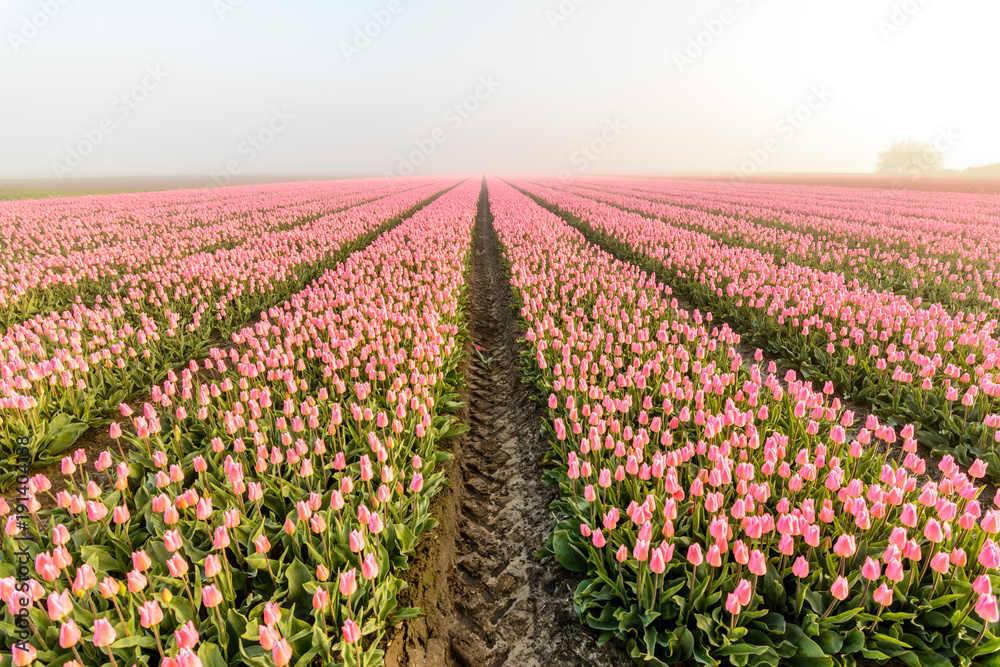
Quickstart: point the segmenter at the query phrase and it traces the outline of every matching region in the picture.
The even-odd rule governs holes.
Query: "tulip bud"
[[[343,637],[346,644],[355,644],[361,637],[361,630],[353,620],[349,619],[345,621],[342,628]]]

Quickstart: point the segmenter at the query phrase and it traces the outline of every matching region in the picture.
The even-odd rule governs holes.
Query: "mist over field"
[[[908,136],[942,149],[946,168],[959,169],[999,162],[1000,56],[994,44],[1000,6],[986,0],[854,0],[804,3],[793,0],[715,0],[711,2],[566,0],[414,3],[404,0],[342,2],[255,0],[176,0],[169,3],[61,0],[8,0],[0,11],[0,178],[60,179],[181,176],[217,185],[239,177],[370,176],[474,172],[604,174],[819,172],[871,172],[879,151]]]

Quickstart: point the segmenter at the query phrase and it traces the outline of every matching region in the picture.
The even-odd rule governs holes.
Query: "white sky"
[[[773,138],[761,171],[870,171],[879,150],[906,136],[932,142],[941,131],[958,137],[945,143],[947,168],[962,168],[1000,161],[1000,4],[994,0],[579,0],[562,0],[574,12],[553,26],[561,0],[398,1],[397,14],[388,14],[390,1],[298,0],[5,0],[0,11],[0,178],[50,178],[86,133],[102,141],[65,174],[76,177],[184,175],[207,176],[234,164],[241,174],[377,175],[397,170],[419,141],[435,150],[420,163],[416,173],[585,171],[589,174],[657,174],[687,171],[731,172]],[[349,63],[341,48],[380,10],[393,18]],[[475,92],[481,76],[500,83],[466,118],[446,115],[450,107]],[[150,66],[168,75],[131,108],[115,100],[139,84]],[[679,70],[676,57],[724,11],[730,12],[718,35],[702,34],[703,52]],[[816,85],[832,94],[797,127],[778,123],[807,100]],[[294,115],[261,151],[242,142],[267,127],[277,108]],[[604,133],[610,140],[604,152],[590,159],[575,151],[598,137],[614,118],[625,127]],[[878,22],[891,20],[895,6],[900,28],[885,36]]]

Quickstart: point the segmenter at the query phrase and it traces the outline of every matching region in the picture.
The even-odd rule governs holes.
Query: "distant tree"
[[[919,176],[926,173],[940,171],[943,167],[945,156],[944,151],[929,144],[912,138],[893,143],[888,149],[880,153],[875,168],[876,172],[900,174],[911,176]]]

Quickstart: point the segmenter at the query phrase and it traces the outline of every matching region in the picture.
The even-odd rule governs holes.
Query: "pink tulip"
[[[274,602],[269,602],[265,604],[263,611],[263,619],[266,626],[271,627],[275,625],[280,619],[282,615],[281,610]]]
[[[176,552],[171,558],[166,561],[167,566],[171,576],[177,578],[182,578],[188,570],[188,562]]]
[[[997,599],[991,594],[983,594],[979,596],[975,605],[975,612],[987,623],[993,623],[1000,620],[1000,610],[998,610]]]
[[[882,583],[873,593],[873,598],[875,602],[883,606],[890,606],[893,601],[893,589]]]
[[[856,551],[856,545],[854,537],[850,535],[841,535],[838,539],[834,547],[834,552],[842,558],[847,558],[853,556]]]
[[[164,533],[164,544],[166,549],[172,552],[180,550],[183,545],[183,543],[179,533],[177,530],[171,530]]]
[[[986,512],[980,523],[981,529],[991,535],[994,535],[1000,532],[1000,511],[991,510]]]
[[[752,593],[752,588],[750,582],[742,578],[734,591],[741,606],[745,607],[750,604]]]
[[[113,521],[117,526],[128,522],[131,517],[130,513],[126,506],[116,506],[113,511]]]
[[[996,569],[1000,564],[1000,548],[991,539],[987,539],[979,553],[977,559],[980,565],[988,569]]]
[[[70,535],[68,529],[62,524],[58,524],[53,528],[52,535],[52,542],[58,546],[66,544],[70,539]]]
[[[261,626],[259,629],[259,634],[261,647],[266,651],[272,650],[274,646],[281,638],[277,629],[270,628],[267,626]]]
[[[139,606],[140,620],[140,625],[144,628],[149,628],[159,624],[163,619],[163,614],[162,609],[159,604],[154,600],[150,600]]]
[[[950,568],[949,561],[949,557],[947,553],[938,553],[930,560],[930,568],[939,574],[947,574]]]
[[[351,619],[347,619],[342,626],[342,631],[344,642],[348,644],[353,644],[359,641],[361,637],[361,631],[357,624]]]
[[[222,603],[223,599],[222,593],[219,590],[213,583],[209,585],[205,586],[201,589],[202,602],[206,607],[211,608],[215,607]]]
[[[101,594],[106,600],[117,595],[121,588],[120,584],[115,580],[106,576],[100,583],[99,588]]]
[[[145,550],[140,550],[140,551],[132,553],[132,560],[134,569],[139,572],[144,572],[150,568],[152,564],[151,558],[146,554]]]
[[[325,588],[319,587],[314,594],[312,603],[315,610],[320,611],[325,610],[330,603],[330,598]]]
[[[177,667],[203,667],[203,664],[197,654],[193,651],[193,647],[181,647],[177,656]]]
[[[356,573],[356,569],[352,567],[352,569],[339,575],[340,581],[339,589],[341,594],[347,597],[351,596],[357,590]]]
[[[211,578],[217,576],[222,570],[222,562],[217,554],[209,554],[206,558],[204,568],[206,577]]]
[[[870,581],[876,581],[881,575],[881,569],[879,563],[868,556],[862,568],[862,574],[864,578]]]
[[[687,559],[692,565],[697,566],[701,565],[704,560],[701,547],[698,543],[690,545],[687,554]]]
[[[82,596],[87,591],[97,585],[96,574],[92,566],[88,564],[83,564],[77,570],[76,575],[72,587],[73,593],[78,596]]]
[[[103,648],[111,645],[116,640],[116,633],[110,622],[103,618],[96,618],[93,623],[93,643],[95,647]]]
[[[231,542],[226,527],[224,526],[220,526],[215,529],[213,540],[213,549],[219,550],[223,550],[229,546]]]
[[[849,590],[849,585],[847,580],[844,576],[839,576],[832,586],[831,591],[832,595],[837,599],[842,601],[848,596]]]
[[[47,607],[49,619],[54,622],[59,621],[73,612],[73,604],[68,591],[64,590],[61,594],[53,592],[47,597]]]
[[[278,667],[283,667],[289,663],[293,654],[290,646],[286,639],[282,638],[274,644],[272,651],[272,659],[277,666]]]
[[[365,542],[364,537],[360,530],[352,530],[349,536],[349,546],[351,551],[356,553],[365,549]]]
[[[409,486],[411,492],[418,493],[422,490],[424,482],[423,475],[419,472],[415,472]]]
[[[22,644],[15,643],[12,649],[12,658],[13,664],[17,667],[26,667],[32,663],[37,658],[37,650],[29,643],[25,642],[23,645],[26,648],[22,648]]]
[[[931,542],[936,544],[941,542],[945,539],[944,534],[940,525],[933,517],[926,522],[924,530],[924,536]]]
[[[903,579],[903,567],[900,561],[894,559],[887,564],[886,569],[885,576],[892,581],[897,583]]]
[[[665,569],[665,563],[663,554],[659,548],[652,549],[652,552],[649,561],[650,570],[657,574],[662,573]]]
[[[199,634],[192,621],[188,620],[183,626],[174,631],[176,641],[179,647],[192,649],[200,640]]]
[[[81,632],[74,621],[68,618],[60,627],[59,638],[59,643],[62,648],[67,649],[76,645],[79,641],[81,637]]]
[[[362,564],[361,572],[363,577],[368,580],[370,580],[378,576],[379,570],[379,566],[373,555],[369,553],[366,556]]]
[[[132,570],[126,575],[128,591],[134,593],[138,593],[147,587],[148,580],[143,574],[136,570]]]

